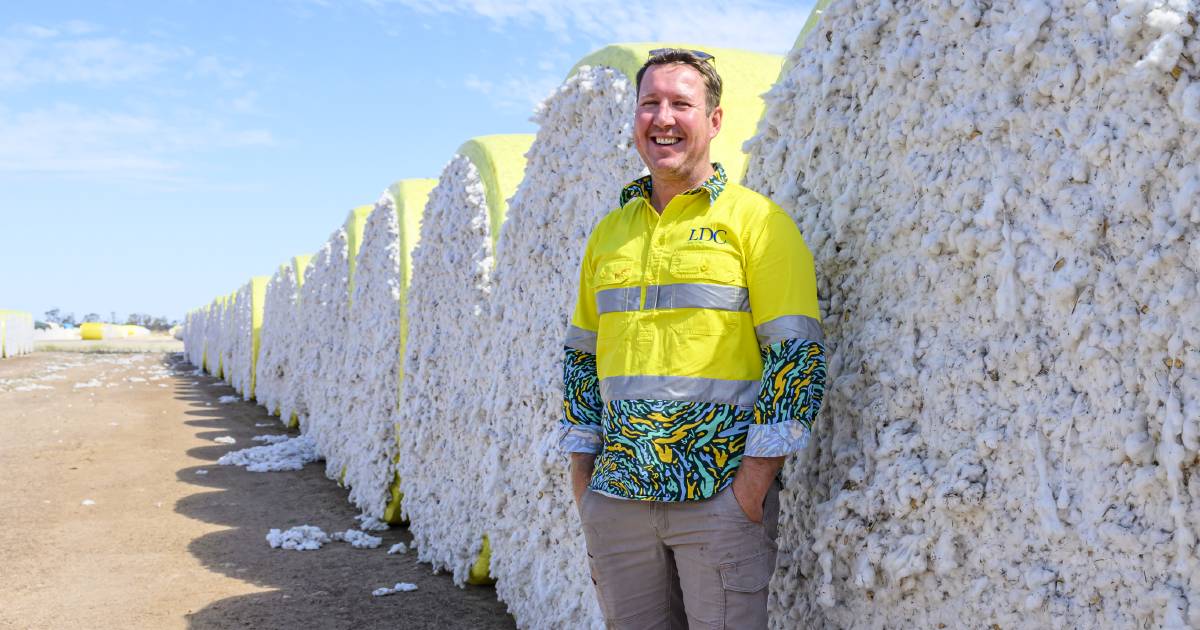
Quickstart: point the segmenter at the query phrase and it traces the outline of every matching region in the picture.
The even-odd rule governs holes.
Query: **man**
[[[591,234],[581,265],[578,301],[565,344],[563,449],[571,453],[571,476],[601,610],[610,628],[766,628],[767,584],[774,570],[779,471],[786,456],[804,447],[823,395],[825,365],[812,259],[794,222],[769,199],[728,181],[721,166],[710,161],[709,146],[722,127],[721,81],[711,56],[695,50],[655,50],[637,75],[635,146],[651,174],[624,187],[621,207],[603,218]]]

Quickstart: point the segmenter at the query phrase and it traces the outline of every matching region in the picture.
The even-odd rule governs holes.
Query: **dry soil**
[[[196,375],[180,355],[159,352],[123,355],[42,352],[0,361],[0,585],[0,628],[512,628],[514,624],[490,587],[459,588],[415,560],[415,552],[387,556],[389,546],[411,538],[402,526],[381,533],[385,543],[377,549],[356,549],[339,542],[306,552],[271,549],[264,538],[268,530],[310,523],[330,533],[356,527],[356,511],[346,500],[346,491],[324,477],[320,462],[294,472],[256,473],[215,463],[224,452],[257,445],[252,436],[286,431],[261,408],[249,402],[218,403],[219,396],[235,393],[215,379]],[[416,583],[420,590],[375,599],[370,591],[402,581]],[[224,435],[238,440],[231,446],[212,441]]]

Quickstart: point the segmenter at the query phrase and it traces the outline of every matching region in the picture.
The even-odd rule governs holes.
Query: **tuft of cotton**
[[[222,444],[235,444],[237,440],[233,437],[229,436],[221,436],[213,439],[214,442]]]
[[[401,542],[402,543],[397,543],[390,547],[387,553],[390,555],[407,553],[408,547],[405,543]]]
[[[265,537],[271,548],[278,548],[302,551],[319,549],[326,543],[331,542],[331,537],[318,527],[307,525],[301,525],[285,530],[271,528]]]
[[[1200,58],[1183,3],[1101,0],[999,3],[896,3],[852,0],[833,3],[773,89],[751,153],[747,185],[770,196],[795,218],[815,258],[829,361],[827,394],[808,450],[785,467],[779,563],[770,601],[773,627],[867,628],[960,626],[968,619],[1000,627],[1192,627],[1200,625],[1195,482],[1200,410],[1200,321],[1197,193],[1200,140],[1193,125],[1195,68],[1178,68],[1181,57]],[[875,44],[868,55],[850,45],[866,30]]]
[[[253,447],[227,453],[217,460],[219,465],[229,465],[244,466],[249,472],[266,472],[300,470],[305,465],[320,459],[313,441],[309,436],[300,436],[272,444]]]
[[[400,582],[402,583],[397,583],[392,587],[382,587],[372,591],[372,595],[376,597],[386,596],[400,592],[409,592],[418,590],[418,588],[415,584]]]
[[[233,395],[224,395],[219,397],[218,402],[221,404],[227,404],[239,401],[241,399],[237,396]]]
[[[287,435],[271,434],[267,434],[265,435],[259,435],[251,438],[253,441],[260,442],[267,444],[276,444],[288,441],[291,438]]]
[[[349,543],[352,547],[360,549],[371,548],[378,548],[382,543],[382,537],[373,536],[362,531],[354,529],[349,529],[343,532],[337,532],[331,535],[331,538],[336,541],[343,541]]]

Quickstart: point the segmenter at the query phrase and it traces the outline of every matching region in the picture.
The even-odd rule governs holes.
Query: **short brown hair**
[[[637,72],[636,79],[636,90],[640,95],[640,86],[645,73],[651,66],[660,65],[684,65],[694,68],[703,78],[706,90],[706,105],[707,113],[711,113],[719,106],[722,92],[722,81],[713,64],[713,57],[702,58],[690,50],[674,48],[656,50]]]

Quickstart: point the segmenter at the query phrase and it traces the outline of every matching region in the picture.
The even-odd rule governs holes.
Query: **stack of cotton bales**
[[[1064,0],[1058,3],[885,3],[864,0],[833,3],[770,95],[765,125],[753,143],[749,183],[793,212],[816,258],[829,356],[829,388],[809,452],[786,470],[780,568],[771,605],[776,627],[1200,627],[1200,464],[1200,231],[1200,40],[1191,3]]]
[[[426,205],[420,243],[413,255],[413,278],[409,293],[408,342],[404,368],[403,397],[397,432],[400,443],[400,488],[404,496],[403,507],[421,560],[453,573],[455,581],[462,585],[481,550],[484,533],[494,520],[485,510],[489,493],[501,490],[483,481],[488,428],[484,421],[490,406],[491,393],[485,390],[485,347],[495,342],[493,324],[488,315],[495,241],[507,210],[507,201],[520,182],[533,135],[503,135],[479,137],[464,144],[444,170]]]
[[[0,310],[0,358],[19,356],[33,352],[34,322],[31,313],[11,310]]]
[[[418,240],[422,212],[435,180],[410,179],[396,182],[382,196],[366,221],[354,273],[354,287],[348,323],[343,378],[349,385],[342,392],[343,415],[339,430],[341,451],[334,455],[344,472],[342,480],[350,489],[350,501],[374,518],[394,520],[394,510],[388,510],[396,468],[397,443],[395,429],[404,338],[405,297],[410,282],[412,251]]]
[[[564,84],[544,103],[535,117],[541,128],[529,153],[526,175],[513,201],[498,244],[492,295],[492,327],[474,369],[457,380],[484,379],[485,400],[468,403],[467,409],[487,409],[486,417],[464,420],[486,422],[472,456],[482,460],[491,515],[492,574],[497,580],[497,591],[521,625],[533,628],[599,627],[601,623],[585,561],[583,542],[566,475],[567,458],[559,454],[555,443],[561,412],[561,361],[564,335],[575,298],[579,263],[589,231],[604,214],[618,207],[621,188],[644,172],[631,135],[635,97],[633,77],[654,45],[610,46],[582,60]],[[724,163],[732,179],[739,180],[746,163],[740,145],[752,135],[764,105],[759,97],[779,75],[781,57],[710,48],[725,81],[724,126],[713,147],[713,159]]]
[[[300,322],[298,318],[300,291],[303,281],[304,271],[308,264],[310,256],[296,256],[280,267],[268,283],[264,299],[260,349],[255,375],[255,399],[271,413],[279,416],[285,425],[291,424],[292,415],[282,413],[288,389],[304,340],[299,334]]]
[[[266,288],[269,278],[265,276],[255,276],[235,293],[230,322],[231,338],[229,342],[230,354],[230,362],[226,371],[227,377],[233,387],[247,400],[253,399],[255,390],[255,371],[261,339],[262,322]]]

